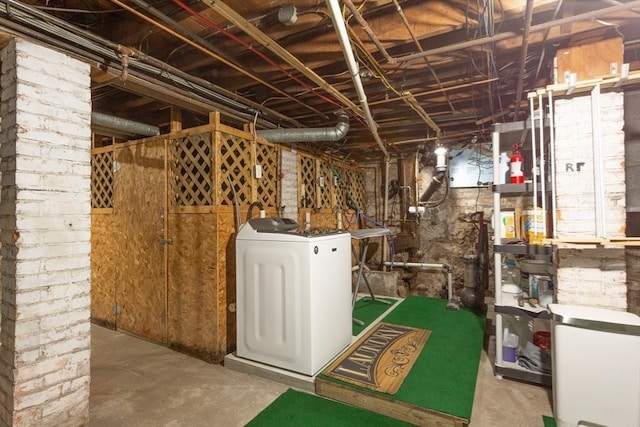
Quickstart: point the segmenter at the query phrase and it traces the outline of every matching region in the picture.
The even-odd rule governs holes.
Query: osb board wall
[[[611,76],[612,75],[620,75],[623,62],[624,47],[622,38],[618,37],[610,39],[603,40],[560,49],[556,52],[558,83],[568,83],[567,73],[576,73],[576,81],[580,81]]]
[[[116,302],[115,281],[116,270],[115,257],[116,246],[113,242],[114,218],[112,214],[92,213],[91,220],[91,317],[97,323],[110,328],[115,328],[116,318],[114,307]]]
[[[116,146],[113,178],[109,178],[102,166],[101,183],[113,179],[114,199],[113,208],[92,209],[93,216],[102,215],[94,224],[94,304],[95,320],[172,347],[211,362],[218,362],[236,346],[236,318],[229,306],[235,304],[235,245],[236,223],[234,192],[239,194],[240,223],[246,222],[249,203],[256,200],[263,202],[268,216],[277,216],[279,210],[278,153],[287,147],[276,146],[250,133],[220,124],[218,115],[212,115],[212,124]],[[333,229],[337,227],[336,207],[341,205],[343,214],[355,215],[346,205],[347,181],[353,178],[345,176],[345,181],[327,193],[328,185],[318,191],[322,208],[312,211],[314,226]],[[334,160],[311,157],[311,162],[318,165],[317,171],[325,175],[334,170],[354,174],[356,170]],[[190,169],[190,163],[200,162],[202,156],[212,156],[205,167]],[[256,164],[262,165],[262,178],[255,178],[252,173]],[[193,197],[176,197],[175,191],[192,191]],[[197,193],[188,183],[190,179],[199,180]],[[201,193],[211,190],[211,198]],[[161,244],[166,237],[171,243]],[[114,305],[119,314],[113,314]],[[259,214],[254,208],[253,217]]]
[[[112,242],[114,225],[113,210],[113,163],[114,147],[112,146],[92,148],[91,203],[91,285],[91,317],[97,323],[110,328],[115,328],[116,318],[115,266],[114,255],[115,246]],[[101,138],[94,134],[93,147]]]
[[[226,209],[220,208],[217,218],[218,235],[217,246],[217,259],[220,264],[217,279],[220,284],[216,300],[219,310],[218,314],[220,335],[219,340],[219,350],[222,355],[226,354],[231,348],[235,348],[235,316],[230,316],[229,303],[236,303],[236,294],[235,271],[236,264],[235,259],[235,238],[237,231],[234,224],[235,220],[234,218],[233,209]],[[230,328],[230,317],[233,317],[233,323]],[[234,332],[232,336],[229,328]]]
[[[118,311],[116,322],[118,328],[161,343],[166,341],[166,296],[164,262],[164,246],[159,242],[163,235],[163,221],[165,173],[164,158],[164,140],[157,139],[115,148],[114,198],[113,261],[117,267],[115,277]]]
[[[298,223],[302,226],[304,226],[306,222],[306,214],[309,213],[310,217],[310,223],[311,229],[337,229],[338,225],[338,216],[340,216],[342,224],[341,229],[345,230],[358,228],[355,223],[356,213],[352,209],[344,213],[340,212],[336,213],[332,210],[321,210],[317,213],[310,209],[299,209],[297,219]],[[353,224],[349,222],[353,220]]]
[[[219,323],[218,279],[219,258],[217,251],[217,214],[185,214],[169,214],[169,236],[172,242],[168,247],[168,342],[171,347],[190,353],[209,361],[218,361],[219,353],[223,350],[219,346]]]

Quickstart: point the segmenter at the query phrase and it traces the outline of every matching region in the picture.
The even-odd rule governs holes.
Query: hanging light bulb
[[[447,150],[444,146],[440,145],[438,145],[434,151],[434,153],[436,156],[436,165],[435,169],[438,171],[445,171],[447,168]]]

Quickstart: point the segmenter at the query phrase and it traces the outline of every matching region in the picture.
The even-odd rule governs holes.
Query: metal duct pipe
[[[275,143],[319,142],[328,141],[339,141],[345,137],[349,129],[349,117],[347,113],[339,110],[336,114],[338,118],[337,124],[332,128],[303,128],[257,130],[256,134],[270,142]]]
[[[117,117],[98,112],[92,112],[91,119],[91,125],[94,130],[100,130],[107,133],[109,135],[115,134],[117,136],[139,136],[148,137],[160,135],[160,131],[158,127]]]

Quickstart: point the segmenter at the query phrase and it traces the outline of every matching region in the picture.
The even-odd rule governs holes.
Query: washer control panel
[[[255,218],[248,221],[251,227],[258,232],[285,232],[297,229],[300,225],[294,220],[289,218],[281,217],[277,217],[275,218]]]

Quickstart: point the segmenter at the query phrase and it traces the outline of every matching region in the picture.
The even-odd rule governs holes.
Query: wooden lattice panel
[[[257,165],[260,165],[262,169],[262,177],[257,180],[257,187],[256,189],[258,201],[262,203],[263,207],[277,207],[277,190],[278,172],[277,168],[278,158],[277,150],[275,146],[265,144],[257,143],[256,148],[256,159]]]
[[[219,182],[220,194],[220,200],[219,205],[224,205],[233,206],[235,196],[239,204],[247,204],[251,202],[251,184],[252,168],[250,146],[250,141],[238,136],[223,132],[219,132],[220,139],[219,144],[220,178]],[[233,184],[233,188],[230,184],[230,179]]]
[[[170,181],[171,193],[171,201],[174,206],[208,206],[213,204],[212,147],[212,133],[207,132],[199,134],[191,135],[171,140],[170,145],[170,161],[171,177]]]
[[[309,157],[299,156],[299,165],[298,169],[300,192],[299,196],[300,198],[300,206],[304,208],[315,208],[316,190],[316,185],[315,160]]]
[[[331,208],[331,190],[333,173],[332,172],[329,164],[324,161],[320,161],[318,171],[318,190],[320,198],[320,208]]]
[[[334,188],[336,200],[336,203],[344,213],[349,207],[347,203],[348,199],[347,196],[348,192],[348,188],[347,177],[345,174],[346,171],[342,168],[334,165],[330,166],[335,177],[334,184]]]
[[[113,180],[114,176],[113,171],[113,151],[107,151],[93,154],[91,164],[92,168],[91,183],[91,198],[92,208],[113,208]]]
[[[364,209],[365,195],[364,175],[354,170],[349,170],[347,173],[349,177],[350,187],[350,193],[354,203],[355,203],[357,208],[360,210]]]

